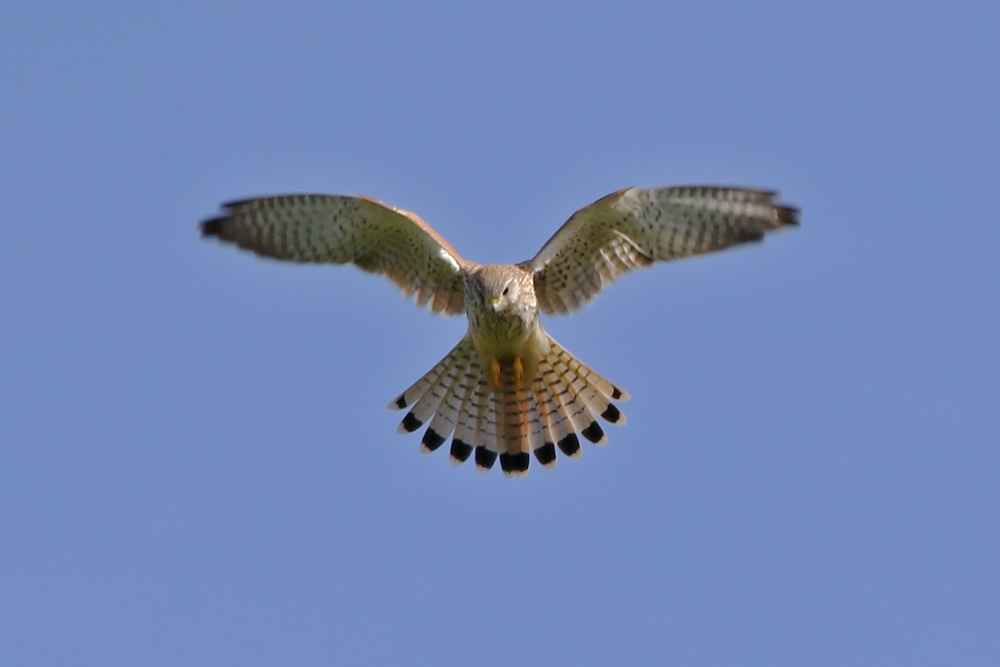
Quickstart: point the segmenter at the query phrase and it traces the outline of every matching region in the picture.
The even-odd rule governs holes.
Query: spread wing
[[[202,234],[233,242],[262,256],[299,262],[336,263],[351,263],[366,271],[386,275],[409,296],[415,294],[418,307],[430,303],[431,311],[452,315],[464,312],[463,293],[463,273],[472,265],[461,258],[455,249],[417,215],[367,197],[309,194],[300,194],[249,199],[225,203],[221,214],[201,223]]]
[[[521,268],[532,272],[539,308],[549,314],[567,313],[591,301],[604,287],[635,267],[647,266],[658,260],[670,260],[721,250],[737,244],[761,240],[766,232],[798,223],[798,209],[777,202],[778,192],[709,186],[684,186],[641,189],[629,188],[613,193],[578,211],[549,239],[533,259],[521,264]]]

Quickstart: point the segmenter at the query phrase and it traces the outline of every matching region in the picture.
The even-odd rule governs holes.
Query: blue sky
[[[5,664],[554,664],[995,664],[1000,654],[1000,463],[997,179],[1000,172],[1000,10],[995,3],[423,3],[96,3],[18,3],[0,22],[0,189],[5,210],[0,262],[0,660]],[[775,187],[803,210],[802,226],[755,246],[630,274],[578,315],[545,321],[554,338],[632,394],[625,428],[607,427],[611,444],[518,481],[448,465],[446,453],[418,454],[418,436],[400,437],[386,403],[440,359],[464,333],[465,322],[432,317],[402,300],[389,283],[349,268],[282,265],[199,240],[196,224],[229,198],[294,191],[368,194],[420,213],[472,261],[526,260],[574,210],[618,188],[703,182]]]

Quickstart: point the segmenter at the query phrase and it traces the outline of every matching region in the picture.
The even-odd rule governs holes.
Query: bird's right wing
[[[263,256],[298,262],[335,263],[351,263],[366,271],[386,275],[408,296],[415,294],[418,307],[430,303],[431,311],[452,315],[464,312],[463,275],[472,264],[462,259],[452,246],[417,215],[367,197],[311,194],[296,194],[239,200],[224,204],[222,213],[201,223],[202,235],[217,237]]]
[[[595,297],[603,288],[633,268],[647,266],[656,261],[671,260],[720,250],[739,244],[761,240],[766,232],[797,223],[799,210],[777,201],[777,193],[772,191],[714,186],[681,186],[640,189],[627,188],[611,194],[576,212],[546,243],[533,259],[519,265],[532,273],[539,308],[548,314],[558,314],[577,309]]]

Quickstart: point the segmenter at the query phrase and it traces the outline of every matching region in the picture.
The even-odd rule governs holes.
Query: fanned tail
[[[595,415],[612,424],[623,425],[626,419],[613,402],[629,400],[627,393],[589,368],[549,337],[547,354],[539,359],[534,379],[520,377],[520,362],[499,363],[499,389],[492,387],[471,338],[466,337],[438,364],[391,403],[389,408],[398,409],[412,406],[398,427],[401,433],[412,432],[427,424],[421,443],[421,451],[435,451],[451,435],[450,460],[457,465],[473,456],[480,473],[489,470],[498,458],[505,476],[522,476],[527,473],[531,452],[543,467],[552,468],[556,465],[557,448],[570,458],[579,458],[582,453],[578,433],[597,445],[607,444],[607,438]]]

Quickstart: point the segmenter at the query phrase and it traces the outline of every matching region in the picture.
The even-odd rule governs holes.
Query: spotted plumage
[[[466,314],[470,325],[465,337],[439,363],[388,405],[395,410],[409,409],[398,426],[402,434],[425,428],[420,445],[422,452],[436,451],[450,438],[449,457],[457,465],[472,457],[479,471],[489,470],[498,460],[505,475],[526,475],[532,454],[543,467],[555,467],[558,451],[571,458],[580,458],[579,435],[600,446],[608,442],[598,419],[621,426],[626,419],[614,402],[629,400],[627,393],[583,364],[545,333],[538,313],[561,314],[580,308],[625,272],[660,261],[688,257],[762,239],[766,232],[797,223],[798,209],[777,202],[776,192],[713,186],[688,186],[619,190],[574,213],[532,259],[518,264],[476,264],[465,259],[417,215],[367,197],[309,194],[254,198],[224,204],[222,214],[202,222],[202,234],[232,242],[263,256],[299,262],[351,263],[367,271],[385,275],[421,306],[446,315]]]

